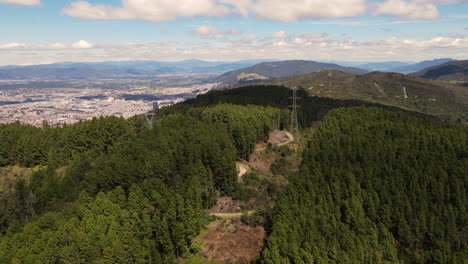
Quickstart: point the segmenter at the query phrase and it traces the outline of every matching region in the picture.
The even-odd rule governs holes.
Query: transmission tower
[[[296,138],[296,143],[299,144],[299,129],[298,118],[297,109],[301,106],[298,106],[298,100],[301,98],[297,96],[297,92],[298,88],[295,86],[289,89],[292,91],[292,97],[288,97],[293,100],[292,101],[292,105],[288,106],[291,108],[290,128],[291,133],[293,133]]]
[[[148,127],[149,129],[153,129],[153,121],[156,115],[156,111],[160,109],[160,106],[158,101],[156,101],[152,103],[152,111],[148,112],[145,113],[145,117],[148,123]]]
[[[145,117],[148,123],[148,127],[149,129],[153,129],[153,121],[156,115],[154,111],[149,112],[145,113]]]

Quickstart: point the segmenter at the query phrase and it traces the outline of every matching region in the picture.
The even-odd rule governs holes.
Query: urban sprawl
[[[0,124],[19,122],[24,124],[28,124],[40,127],[46,122],[50,126],[60,126],[64,124],[72,124],[84,120],[88,120],[94,117],[107,116],[119,116],[127,118],[153,110],[157,108],[173,104],[206,92],[213,88],[214,84],[205,84],[203,85],[196,85],[189,87],[151,89],[147,87],[143,87],[125,90],[101,89],[97,88],[93,89],[58,88],[54,89],[32,89],[26,88],[0,91]]]

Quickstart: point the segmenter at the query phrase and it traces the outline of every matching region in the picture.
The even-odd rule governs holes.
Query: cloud
[[[162,22],[174,20],[178,17],[196,17],[200,16],[213,17],[217,17],[225,15],[230,12],[228,7],[220,4],[214,0],[128,0],[122,0],[121,6],[117,7],[106,5],[93,5],[86,1],[82,1],[72,2],[69,7],[62,9],[62,14],[80,18],[82,19],[97,20],[135,19],[139,19],[151,22]]]
[[[275,21],[286,22],[293,22],[307,19],[324,18],[340,18],[357,16],[365,14],[366,10],[366,0],[290,0],[286,1],[280,0],[177,0],[122,0],[120,6],[105,5],[99,4],[94,5],[86,1],[81,1],[73,2],[67,7],[61,10],[63,14],[83,19],[98,20],[138,19],[156,23],[174,20],[179,17],[196,17],[200,16],[211,17],[220,17],[231,14],[237,14],[246,17],[251,14],[257,18]]]
[[[196,29],[192,32],[199,36],[206,39],[222,39],[224,36],[220,29],[216,27],[207,25],[197,26]]]
[[[240,39],[241,42],[246,43],[251,43],[256,40],[257,40],[257,36],[255,34],[251,34],[245,37]]]
[[[49,50],[82,49],[89,49],[94,47],[94,45],[84,40],[79,41],[72,44],[68,45],[61,43],[56,43],[48,45],[29,45],[22,43],[16,43],[16,42],[4,44],[0,44],[0,50]]]
[[[0,50],[19,49],[24,48],[27,46],[23,43],[19,43],[13,42],[14,43],[1,44],[0,46]]]
[[[0,0],[0,4],[8,4],[24,6],[34,6],[41,5],[41,0]]]
[[[388,0],[384,2],[379,4],[374,12],[374,16],[385,16],[398,17],[410,19],[426,19],[431,20],[440,18],[440,14],[437,8],[434,3],[437,2],[443,2],[441,1],[416,0],[409,2],[402,0]]]
[[[53,43],[55,44],[51,44],[49,47],[53,49],[65,49],[68,47],[64,44],[60,43]]]
[[[415,0],[415,1],[423,3],[441,4],[445,4],[462,3],[468,3],[468,0]]]
[[[236,36],[244,34],[243,33],[243,31],[238,29],[231,29],[225,32],[226,35]]]
[[[282,30],[278,31],[272,34],[272,37],[278,39],[282,39],[287,37],[287,35],[286,31]]]
[[[219,40],[225,39],[225,36],[238,36],[243,34],[243,31],[238,29],[231,29],[224,32],[220,29],[216,27],[207,25],[201,25],[190,31],[189,32],[198,36],[204,39]]]
[[[332,60],[353,61],[386,61],[390,60],[411,61],[418,61],[441,57],[448,57],[456,59],[466,59],[466,50],[468,50],[468,36],[443,36],[423,40],[391,37],[362,41],[346,38],[339,38],[323,34],[291,34],[283,39],[263,38],[259,39],[257,35],[250,35],[236,40],[224,39],[225,43],[211,44],[205,41],[184,43],[170,42],[140,43],[110,44],[102,44],[94,45],[92,49],[76,49],[67,44],[65,48],[52,48],[53,45],[37,46],[17,43],[0,45],[0,53],[3,49],[1,64],[31,64],[40,63],[46,60],[59,62],[68,61],[112,61],[135,60],[152,60],[173,61],[189,59],[198,59],[216,61],[227,61],[247,59],[265,59],[269,58],[278,59]]]
[[[366,0],[290,0],[286,1],[282,0],[259,0],[255,1],[247,0],[222,0],[222,2],[233,5],[238,13],[244,16],[250,13],[261,19],[284,22],[293,22],[307,19],[328,18],[342,18],[363,15],[366,11]]]
[[[76,42],[71,45],[72,48],[79,49],[88,49],[93,47],[94,46],[90,43],[84,40],[79,40],[81,41]]]
[[[365,15],[370,9],[374,16],[380,16],[401,17],[409,19],[436,19],[441,17],[436,5],[460,3],[468,3],[468,0],[383,0],[373,4],[366,0],[235,0],[121,0],[120,5],[93,4],[88,1],[79,0],[62,9],[62,14],[88,20],[143,20],[155,23],[171,21],[181,17],[222,17],[228,15],[239,15],[245,17],[252,16],[259,19],[282,22],[295,22],[309,19],[334,18],[345,18]],[[40,2],[40,0],[0,0],[4,2]]]

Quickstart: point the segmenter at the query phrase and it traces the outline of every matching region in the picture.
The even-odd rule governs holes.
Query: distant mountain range
[[[266,80],[286,77],[306,74],[316,72],[323,70],[336,70],[358,74],[363,74],[369,72],[362,69],[350,67],[346,67],[330,63],[324,63],[312,61],[296,60],[286,60],[288,61],[266,62],[260,63],[250,67],[227,72],[214,79],[215,82],[220,82],[225,85],[231,85],[239,83],[245,83],[262,80]]]
[[[456,83],[468,83],[468,60],[464,60],[460,61],[452,61],[436,66],[430,67],[418,72],[411,74],[413,76],[436,80],[450,81]]]
[[[165,74],[212,73],[225,73],[220,76],[208,81],[215,81],[230,85],[240,83],[306,74],[326,70],[336,70],[358,74],[362,74],[372,71],[411,73],[420,71],[428,67],[437,66],[453,59],[436,59],[429,61],[425,61],[413,64],[406,62],[391,61],[387,62],[361,63],[341,62],[344,66],[334,63],[299,60],[276,61],[270,60],[246,60],[234,62],[213,62],[198,60],[189,60],[174,62],[148,61],[97,62],[69,62],[52,64],[25,66],[0,66],[0,79],[15,80],[56,80],[89,79],[136,78]]]
[[[265,60],[249,60],[234,62],[212,62],[197,60],[186,60],[177,62],[143,61],[109,62],[87,63],[60,63],[43,65],[23,66],[6,66],[0,67],[0,79],[8,79],[17,80],[21,79],[30,80],[53,80],[76,79],[101,78],[115,78],[133,76],[147,76],[163,74],[188,73],[220,73],[254,65]]]
[[[417,63],[413,62],[390,61],[378,62],[357,62],[335,61],[328,61],[326,62],[334,63],[340,65],[364,69],[370,71],[395,72],[402,73],[406,74],[416,72],[424,69],[430,67],[442,64],[449,61],[453,61],[453,59],[447,58],[440,58],[442,59],[437,59],[418,62]]]
[[[426,68],[439,65],[445,63],[449,61],[453,61],[453,59],[447,58],[440,58],[442,59],[437,59],[424,61],[417,63],[408,65],[404,65],[387,69],[382,70],[382,71],[389,72],[395,72],[402,73],[406,74],[420,71]]]
[[[355,67],[363,69],[370,71],[387,71],[396,68],[413,65],[411,63],[405,62],[393,61],[389,61],[391,62],[377,62],[362,64],[355,66]]]

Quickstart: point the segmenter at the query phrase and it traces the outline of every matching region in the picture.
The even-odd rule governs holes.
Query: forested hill
[[[205,210],[213,205],[216,190],[228,195],[236,195],[239,190],[235,165],[236,160],[250,155],[256,142],[264,139],[275,126],[281,126],[288,116],[286,111],[272,107],[220,105],[194,109],[183,115],[175,113],[159,118],[154,130],[148,130],[137,119],[127,120],[111,117],[96,119],[61,128],[36,128],[18,124],[0,125],[1,165],[41,166],[29,177],[23,177],[14,184],[12,190],[3,190],[0,194],[0,263],[173,263],[176,258],[182,257],[189,253],[190,242],[208,222]]]
[[[283,86],[273,85],[249,85],[231,89],[215,90],[203,95],[199,95],[194,99],[190,99],[171,107],[160,110],[161,114],[182,113],[188,112],[194,107],[204,107],[221,103],[227,103],[239,105],[259,105],[280,108],[288,108],[291,103],[291,91],[287,88]],[[297,93],[300,98],[299,121],[304,128],[309,127],[313,121],[319,121],[332,109],[341,107],[364,106],[371,106],[386,109],[390,111],[404,112],[410,115],[422,117],[429,119],[442,121],[441,118],[423,113],[400,108],[394,106],[361,100],[351,99],[342,99],[316,96],[309,93],[304,89],[300,89]]]
[[[463,126],[447,126],[399,113],[395,113],[380,109],[359,107],[332,110],[318,127],[304,155],[300,173],[292,179],[287,189],[280,197],[274,209],[267,246],[263,253],[264,263],[427,263],[465,263],[468,258],[467,231],[468,215],[467,180],[468,162],[468,129]]]
[[[265,81],[257,82],[257,84],[276,85],[283,85],[287,87],[298,86],[302,87],[311,95],[340,99],[353,99],[389,105],[440,117],[444,119],[447,119],[468,121],[468,88],[443,82],[414,77],[396,73],[389,73],[375,72],[359,75],[338,71],[324,70],[319,72],[269,81]]]
[[[239,183],[235,162],[248,159],[255,151],[256,142],[266,142],[273,129],[285,129],[289,122],[288,89],[277,86],[252,86],[231,90],[215,91],[161,110],[151,131],[141,117],[130,118],[102,117],[68,126],[53,128],[47,126],[40,128],[18,124],[0,125],[0,228],[0,263],[181,263],[200,249],[191,242],[214,220],[206,213],[216,202],[217,192],[239,201],[246,197],[248,182],[259,185],[266,182],[252,176]],[[278,147],[281,157],[271,168],[284,174],[285,193],[276,185],[260,186],[271,199],[266,204],[277,205],[272,209],[267,206],[245,221],[254,224],[264,223],[269,237],[259,263],[462,263],[467,257],[467,184],[466,173],[468,169],[467,128],[461,125],[454,125],[414,112],[367,102],[315,97],[300,91],[302,107],[299,114],[303,138],[312,138],[305,152],[300,170],[282,170],[281,163],[292,153],[299,155],[302,147]],[[318,120],[322,120],[315,130],[308,128]],[[275,174],[269,174],[272,182],[279,180]],[[270,145],[264,151],[276,151]]]
[[[453,61],[447,62],[443,64],[431,67],[426,68],[418,72],[417,72],[410,75],[415,76],[435,80],[451,81],[455,83],[468,83],[468,60],[462,60],[460,61]]]

